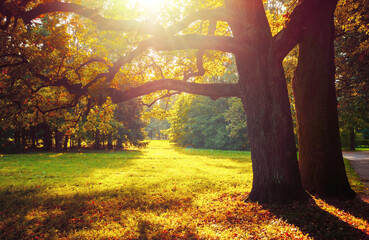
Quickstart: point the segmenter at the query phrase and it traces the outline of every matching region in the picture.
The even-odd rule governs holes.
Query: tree
[[[222,98],[214,101],[208,97],[189,95],[185,95],[178,98],[173,107],[169,121],[171,123],[170,134],[171,140],[176,143],[183,146],[190,145],[197,148],[236,150],[245,150],[248,146],[248,140],[246,134],[246,119],[242,119],[245,115],[241,103],[238,98],[230,98],[229,100]],[[239,126],[243,124],[245,126]]]
[[[103,71],[97,72],[87,84],[72,83],[72,76],[64,76],[63,81],[50,81],[51,85],[61,85],[73,93],[77,99],[87,94],[90,87],[99,84],[100,89],[111,97],[112,101],[116,103],[165,89],[209,96],[213,98],[236,96],[241,98],[247,117],[254,176],[252,189],[249,198],[254,201],[265,202],[285,202],[309,198],[302,186],[298,168],[292,122],[285,77],[282,65],[283,59],[294,46],[299,42],[312,15],[319,9],[328,9],[333,0],[320,1],[316,0],[302,0],[290,15],[283,29],[277,34],[273,36],[265,14],[262,0],[228,0],[223,8],[221,2],[201,1],[189,7],[193,12],[181,12],[182,16],[172,24],[156,24],[155,21],[120,20],[104,17],[93,10],[78,4],[61,2],[48,2],[25,7],[29,1],[23,1],[14,7],[14,3],[2,2],[2,29],[8,29],[21,19],[26,26],[42,14],[54,12],[71,12],[90,19],[96,23],[100,30],[122,32],[134,32],[141,35],[137,45],[128,49],[124,55],[117,54]],[[158,51],[182,51],[177,56],[183,55],[185,49],[197,49],[196,57],[186,61],[196,67],[181,68],[177,67],[175,73],[171,73],[164,67],[158,69],[155,60],[151,65],[152,73],[146,76],[158,76],[159,80],[143,83],[136,78],[134,87],[127,89],[120,89],[112,84],[115,77],[122,67],[140,66],[134,60],[145,54],[150,57],[150,47]],[[205,84],[189,81],[212,70],[204,68],[204,59],[212,54],[208,49],[235,54],[239,78],[238,84],[219,83]],[[177,71],[184,69],[182,81],[180,80]],[[179,66],[181,57],[172,60]],[[199,20],[200,24],[192,24]]]
[[[336,49],[337,60],[336,63],[337,70],[336,79],[336,84],[338,96],[340,124],[342,130],[343,140],[348,140],[346,146],[353,150],[355,149],[355,131],[368,125],[369,121],[369,99],[369,80],[368,76],[369,54],[368,56],[369,46],[368,26],[369,20],[367,17],[368,7],[368,1],[349,1],[344,3],[339,3],[336,13],[336,26],[337,30]]]
[[[332,0],[325,8],[321,8],[316,11],[307,27],[302,40],[299,45],[299,58],[294,80],[293,85],[296,107],[299,138],[299,164],[302,181],[305,188],[312,194],[316,194],[323,197],[355,198],[355,193],[350,187],[346,174],[341,151],[335,87],[334,41],[335,36],[333,18],[336,2]]]

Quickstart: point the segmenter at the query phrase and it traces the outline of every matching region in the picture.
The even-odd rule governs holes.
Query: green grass
[[[347,175],[351,186],[353,190],[357,193],[361,194],[365,194],[368,190],[365,185],[362,181],[360,177],[355,171],[348,160],[344,158],[344,162]]]
[[[360,148],[356,148],[356,151],[369,151],[369,147],[358,147]]]
[[[351,213],[347,210],[343,211],[332,205],[318,199],[307,205],[298,205],[278,210],[254,203],[244,202],[251,188],[252,182],[250,152],[188,149],[176,147],[166,141],[151,141],[148,148],[138,151],[110,152],[42,153],[6,155],[0,156],[0,239],[234,239],[309,239],[317,236],[338,238],[359,239],[369,232],[368,218]],[[363,212],[367,210],[362,203],[348,203]],[[322,223],[315,225],[310,223],[318,221]]]

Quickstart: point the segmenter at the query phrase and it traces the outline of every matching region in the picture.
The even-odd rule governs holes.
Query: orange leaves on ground
[[[341,221],[345,222],[353,227],[362,231],[368,235],[369,237],[369,223],[368,221],[358,217],[356,217],[350,213],[340,209],[338,207],[331,205],[320,199],[314,199],[317,205],[322,209],[326,211],[340,219]]]

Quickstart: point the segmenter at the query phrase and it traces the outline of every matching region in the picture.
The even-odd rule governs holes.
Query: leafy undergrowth
[[[252,177],[251,163],[249,153],[238,152],[234,155],[230,152],[209,152],[208,157],[204,151],[178,149],[164,141],[152,141],[147,149],[137,152],[43,154],[27,155],[8,155],[0,157],[0,239],[313,239],[369,239],[369,205],[358,200],[345,202],[325,202],[316,198],[307,204],[297,204],[285,206],[265,206],[244,201],[251,187]]]

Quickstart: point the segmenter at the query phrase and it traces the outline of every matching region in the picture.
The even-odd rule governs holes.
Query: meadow
[[[245,201],[252,185],[252,170],[249,152],[206,150],[176,147],[167,141],[151,141],[147,148],[113,152],[97,152],[91,151],[56,153],[37,153],[6,155],[0,156],[0,239],[315,239],[369,239],[369,204],[360,200],[348,201],[325,201],[315,198],[308,203],[283,206],[262,205]],[[346,164],[351,184],[357,192],[364,193],[363,184],[347,162]]]

